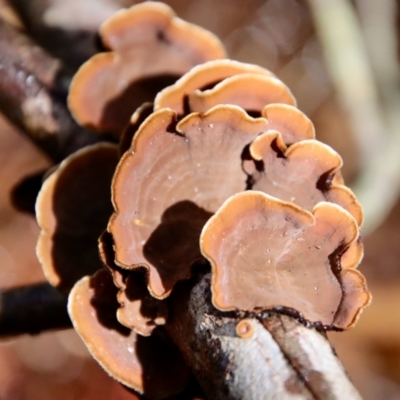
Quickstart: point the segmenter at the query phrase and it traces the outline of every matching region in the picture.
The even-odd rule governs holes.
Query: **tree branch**
[[[361,400],[359,396],[326,338],[314,328],[308,328],[292,317],[274,312],[250,313],[220,312],[211,305],[210,274],[202,276],[194,286],[192,282],[184,282],[177,285],[169,299],[170,311],[166,330],[183,354],[208,398],[223,400],[243,399],[252,400],[261,398],[266,400],[285,399],[308,400],[312,399],[329,400]],[[16,335],[25,333],[34,334],[46,330],[69,328],[71,324],[66,309],[67,296],[62,294],[46,283],[32,286],[7,290],[0,295],[0,337]]]
[[[83,146],[94,143],[105,138],[88,131],[79,126],[72,118],[66,106],[65,100],[69,83],[69,77],[62,69],[61,63],[46,52],[21,32],[0,18],[0,110],[8,119],[25,133],[55,161],[59,161]]]
[[[22,334],[37,334],[43,331],[62,329],[72,327],[67,310],[67,296],[61,293],[47,283],[42,283],[34,285],[10,289],[4,291],[0,293],[0,337],[5,337],[14,336]]]
[[[185,357],[208,398],[253,400],[258,399],[344,399],[353,400],[360,398],[329,343],[317,330],[308,328],[291,317],[272,312],[251,315],[221,312],[215,309],[211,304],[210,275],[206,275],[191,289],[188,284],[180,285],[172,294],[171,314],[168,319],[167,330]]]

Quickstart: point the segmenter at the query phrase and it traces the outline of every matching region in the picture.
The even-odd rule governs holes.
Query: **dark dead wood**
[[[72,327],[70,319],[67,312],[67,296],[61,293],[47,283],[42,283],[34,285],[4,290],[0,294],[0,338],[15,336],[23,334],[37,334],[43,331],[50,330],[57,330]]]
[[[55,161],[61,160],[83,146],[94,143],[100,140],[99,136],[80,127],[72,118],[66,106],[66,96],[69,83],[69,75],[63,69],[61,63],[50,55],[20,31],[0,18],[0,110],[8,119],[25,133]]]

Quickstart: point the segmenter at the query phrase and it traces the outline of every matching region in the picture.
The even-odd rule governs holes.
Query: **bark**
[[[264,312],[259,314],[219,312],[211,305],[210,276],[206,275],[192,289],[187,285],[181,285],[172,296],[171,314],[167,326],[168,332],[182,352],[208,398],[224,400],[229,399],[264,400],[283,399],[333,399],[361,399],[326,338],[314,328],[308,328],[292,317],[274,312]]]
[[[8,119],[25,133],[55,161],[59,161],[83,146],[94,143],[105,138],[88,131],[79,126],[72,118],[66,106],[66,98],[69,82],[69,75],[65,73],[60,62],[37,45],[20,31],[0,18],[0,110]]]

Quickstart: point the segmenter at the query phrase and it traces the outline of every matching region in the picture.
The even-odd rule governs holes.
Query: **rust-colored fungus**
[[[363,256],[364,250],[364,248],[362,240],[362,236],[361,233],[359,237],[358,237],[357,241],[353,242],[348,249],[342,256],[341,254],[341,265],[343,269],[351,269],[356,267],[354,260],[361,260]]]
[[[227,78],[210,89],[202,91],[197,90],[188,95],[188,108],[193,112],[204,112],[213,107],[219,104],[229,104],[239,106],[247,111],[247,112],[261,116],[261,111],[265,105],[276,103],[281,103],[296,106],[296,101],[288,88],[277,78],[265,75],[245,73]]]
[[[66,159],[44,184],[37,202],[37,216],[41,231],[37,252],[48,280],[62,290],[70,290],[68,309],[75,328],[94,357],[112,377],[152,399],[164,399],[184,391],[192,375],[165,332],[168,315],[176,315],[175,302],[166,299],[176,283],[191,276],[191,268],[208,260],[212,268],[211,290],[213,304],[221,311],[238,310],[252,313],[268,309],[286,311],[329,329],[346,329],[354,325],[371,298],[365,279],[356,269],[363,256],[363,246],[359,230],[363,217],[361,208],[353,193],[344,186],[340,173],[342,159],[331,148],[317,141],[311,121],[295,107],[296,102],[289,89],[269,71],[258,66],[225,59],[225,52],[218,39],[204,30],[177,18],[171,9],[163,3],[145,2],[118,13],[102,25],[100,33],[106,51],[93,57],[83,65],[73,80],[68,100],[70,108],[79,123],[97,131],[115,133],[121,138],[119,145],[98,145],[86,148]],[[255,330],[249,313],[236,324],[236,335],[242,339],[251,338]]]
[[[255,161],[263,164],[257,168],[253,166],[249,171],[247,162],[243,165],[251,174],[253,182],[252,189],[258,190],[283,200],[292,202],[310,211],[318,202],[327,201],[338,204],[351,213],[360,226],[363,218],[361,207],[353,193],[347,187],[332,182],[332,178],[342,165],[341,157],[330,147],[316,140],[304,140],[296,143],[289,147],[285,145],[279,132],[270,131],[257,137],[250,146],[250,154]]]
[[[281,134],[283,142],[287,145],[292,144],[301,140],[311,139],[315,139],[315,130],[313,124],[307,116],[295,107],[287,104],[269,104],[264,107],[262,111],[262,116],[268,120],[268,130],[273,130],[277,131]]]
[[[264,131],[267,123],[264,118],[253,119],[237,106],[217,106],[203,114],[194,113],[181,120],[174,128],[176,113],[166,108],[154,113],[142,124],[133,141],[132,148],[126,152],[118,166],[113,182],[113,202],[116,211],[109,224],[109,229],[114,239],[117,264],[127,269],[143,266],[149,269],[149,289],[154,296],[160,298],[165,297],[169,293],[176,281],[190,277],[190,266],[201,258],[198,242],[199,235],[204,224],[209,218],[229,196],[245,189],[247,177],[241,167],[241,155],[245,146],[251,142],[259,133]]]
[[[107,267],[112,276],[115,285],[119,288],[124,286],[124,280],[126,279],[126,275],[131,272],[120,268],[116,265],[114,261],[115,257],[115,253],[113,247],[113,240],[111,235],[108,231],[104,231],[98,238],[98,245],[99,255],[103,264],[103,266]],[[124,270],[126,273],[124,275]]]
[[[372,298],[370,292],[368,291],[365,277],[358,271],[353,269],[348,269],[341,272],[343,296],[342,301],[336,314],[334,320],[334,325],[340,327],[353,327],[357,322],[364,307],[365,307],[371,302]]]
[[[147,289],[147,280],[143,269],[138,271],[127,271],[117,266],[114,261],[115,257],[113,246],[112,237],[108,232],[104,232],[99,239],[99,250],[103,262],[108,268],[111,273],[115,286],[119,289],[117,299],[120,306],[117,311],[117,319],[123,325],[131,329],[142,336],[149,336],[155,327],[166,324],[167,312],[167,306],[165,301],[156,299],[152,297]]]
[[[125,285],[121,287],[117,297],[118,303],[121,305],[117,312],[117,320],[123,325],[132,329],[139,334],[143,336],[148,336],[153,332],[154,328],[165,324],[167,317],[167,307],[165,302],[152,297],[147,289],[147,281],[143,276],[138,276],[138,272],[134,271],[129,274],[125,281]]]
[[[261,75],[263,76],[274,77],[274,74],[264,68],[256,65],[244,63],[227,59],[223,59],[206,62],[193,68],[188,72],[173,85],[164,89],[157,95],[155,100],[154,109],[157,110],[164,108],[169,108],[174,110],[180,115],[188,112],[189,105],[187,104],[188,96],[195,91],[205,90],[211,88],[225,79],[236,75],[245,74]]]
[[[245,320],[240,320],[236,326],[236,334],[240,337],[244,339],[247,339],[252,337],[254,333],[254,328],[250,320],[244,319]]]
[[[111,180],[119,158],[117,146],[109,144],[98,144],[84,148],[65,159],[55,171],[45,181],[39,194],[36,206],[36,213],[41,232],[37,246],[37,254],[46,277],[51,284],[62,290],[68,291],[81,277],[92,273],[102,267],[97,248],[97,239],[105,227],[112,212],[111,193]]]
[[[91,278],[85,276],[76,284],[70,294],[68,308],[74,327],[83,340],[92,355],[111,376],[128,387],[132,388],[152,399],[162,399],[182,391],[187,384],[190,374],[178,351],[169,339],[163,337],[160,332],[147,338],[141,336],[120,324],[115,317],[118,305],[116,300],[117,288],[114,286],[109,271],[101,270]]]
[[[345,329],[351,326],[363,308],[369,303],[370,295],[361,274],[355,270],[342,270],[340,264],[340,256],[358,237],[358,225],[350,214],[337,205],[324,202],[318,204],[311,213],[291,203],[282,201],[260,192],[248,191],[231,196],[205,226],[200,239],[202,254],[212,263],[212,301],[219,310],[231,310],[235,309],[252,311],[280,307],[291,308],[302,314],[305,319],[325,325]],[[355,267],[360,261],[359,259],[354,262]]]
[[[268,120],[268,130],[272,130],[277,131],[281,134],[283,142],[288,146],[302,140],[315,139],[315,129],[310,119],[296,107],[285,104],[268,104],[263,109],[261,115]],[[337,170],[332,178],[332,183],[337,184],[345,184],[341,174],[341,170]]]
[[[109,51],[95,55],[81,67],[72,82],[68,99],[70,109],[79,123],[100,132],[113,132],[119,135],[133,112],[145,101],[152,101],[157,92],[170,84],[194,66],[207,61],[225,57],[225,52],[219,40],[210,32],[177,18],[171,8],[162,3],[146,2],[118,12],[101,26],[100,33],[104,46]]]

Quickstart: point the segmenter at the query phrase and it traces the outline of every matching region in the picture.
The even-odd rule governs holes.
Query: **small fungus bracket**
[[[262,110],[261,115],[268,120],[268,130],[276,131],[279,132],[282,137],[283,142],[288,146],[302,140],[315,139],[315,129],[310,119],[296,107],[286,104],[267,104]]]
[[[179,116],[182,116],[190,110],[190,104],[187,103],[190,96],[195,92],[197,96],[201,96],[203,91],[211,89],[226,79],[243,74],[257,76],[269,77],[273,78],[275,75],[268,70],[257,65],[249,64],[227,59],[219,59],[204,63],[193,68],[183,76],[174,84],[162,90],[156,97],[154,107],[155,111],[164,108],[169,108],[175,110]],[[219,104],[214,101],[214,105]]]
[[[99,239],[99,250],[104,266],[106,266],[111,274],[114,284],[118,289],[118,293],[116,297],[119,305],[116,315],[119,322],[126,327],[134,331],[141,336],[150,336],[155,328],[166,323],[168,312],[166,301],[156,299],[151,295],[147,289],[147,282],[148,280],[146,271],[142,269],[131,271],[118,267],[115,263],[115,253],[113,247],[113,240],[111,234],[105,230]]]
[[[331,179],[342,166],[342,159],[332,148],[316,140],[302,140],[288,147],[286,146],[280,133],[276,131],[269,131],[256,138],[250,146],[250,156],[258,163],[262,162],[262,171],[258,170],[247,161],[243,165],[251,175],[253,184],[251,188],[268,194],[283,200],[292,202],[310,211],[321,201],[328,201],[339,205],[351,213],[360,226],[363,218],[362,209],[355,196],[346,186],[334,183]]]
[[[190,372],[173,343],[163,335],[154,334],[149,337],[142,337],[119,323],[116,317],[118,305],[116,299],[117,289],[114,285],[109,271],[105,269],[99,271],[92,277],[84,277],[75,285],[69,296],[68,310],[75,329],[83,340],[92,355],[99,363],[114,379],[154,400],[166,398],[183,390],[189,381]]]
[[[274,77],[259,74],[243,73],[225,79],[210,89],[202,91],[198,90],[188,95],[188,105],[191,112],[204,112],[213,107],[219,104],[229,104],[239,106],[251,114],[260,114],[264,106],[271,104],[276,104],[280,103],[295,106],[296,101],[289,88],[278,79]]]
[[[329,203],[319,203],[311,213],[291,203],[282,201],[260,192],[250,191],[231,196],[205,226],[200,240],[203,255],[212,263],[212,301],[217,308],[224,311],[235,310],[251,311],[274,308],[283,306],[297,310],[307,320],[342,329],[346,329],[354,324],[361,310],[369,303],[370,295],[365,284],[365,280],[357,270],[343,270],[331,264],[330,257],[338,248],[346,248],[358,238],[358,226],[353,217],[339,206]],[[355,266],[361,260],[355,260]]]
[[[36,251],[46,277],[51,284],[61,290],[68,292],[79,279],[86,275],[90,275],[102,267],[97,250],[97,239],[104,229],[112,213],[111,192],[111,181],[119,158],[117,146],[110,144],[96,144],[82,149],[65,159],[46,180],[43,184],[36,203],[36,215],[41,231],[37,245]]]
[[[104,45],[109,51],[97,54],[83,64],[72,81],[68,98],[68,105],[78,123],[99,132],[112,132],[119,136],[132,113],[144,102],[153,101],[154,97],[161,89],[172,84],[182,75],[196,65],[207,61],[225,57],[225,51],[219,39],[208,31],[177,18],[171,8],[162,3],[152,2],[145,2],[120,11],[104,23],[100,29],[100,35]]]

